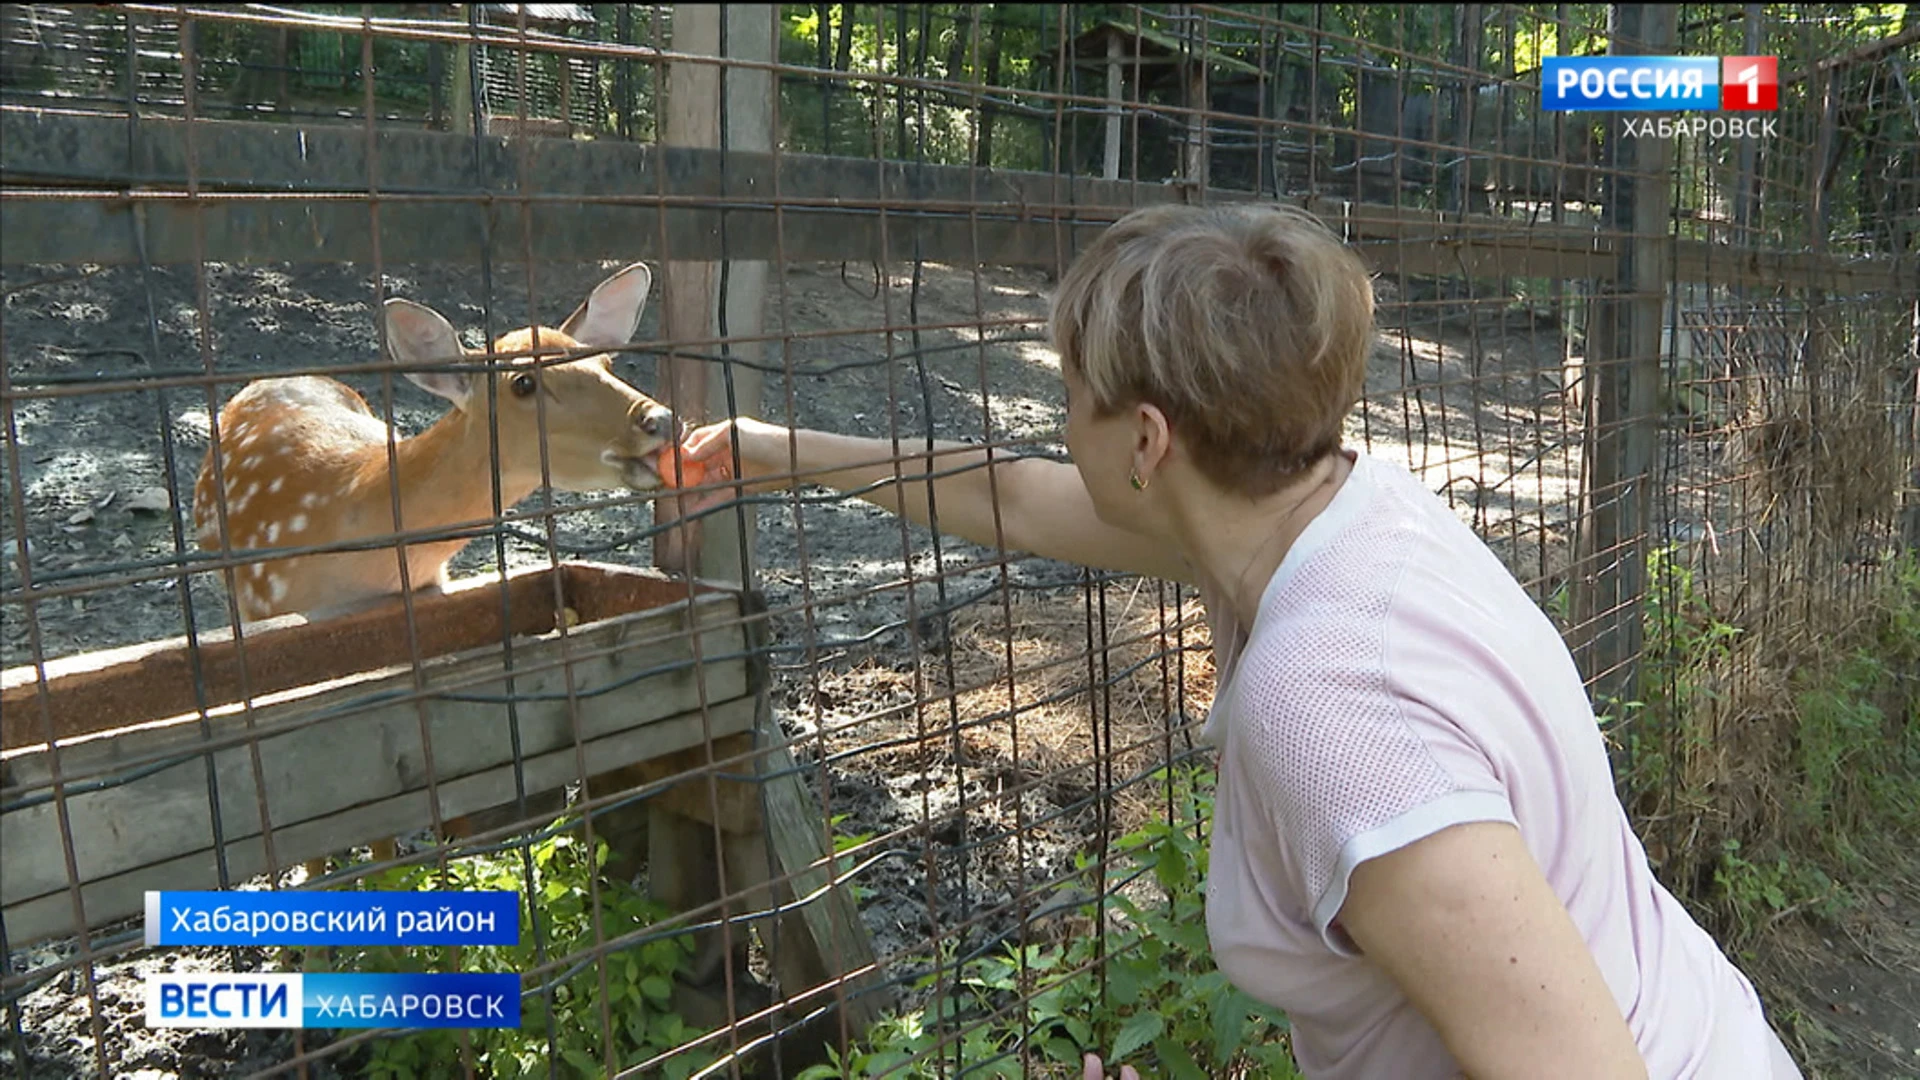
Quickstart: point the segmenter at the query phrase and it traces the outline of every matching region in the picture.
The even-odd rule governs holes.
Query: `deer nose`
[[[649,436],[662,437],[675,432],[676,426],[674,413],[666,406],[656,406],[643,413],[638,422],[640,429]]]

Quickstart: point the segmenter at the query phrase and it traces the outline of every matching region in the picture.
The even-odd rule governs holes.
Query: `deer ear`
[[[384,306],[388,348],[396,364],[403,367],[439,364],[464,358],[467,354],[451,324],[436,311],[411,301],[395,298],[386,301]],[[457,406],[464,407],[471,390],[471,380],[467,374],[456,372],[428,372],[406,371],[404,376],[422,388],[448,400]]]
[[[612,348],[629,344],[642,317],[652,284],[651,270],[643,263],[635,263],[616,272],[597,285],[587,299],[565,320],[560,329],[581,344],[595,347]]]

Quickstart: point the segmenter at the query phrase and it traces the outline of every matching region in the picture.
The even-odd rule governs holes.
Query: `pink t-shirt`
[[[1203,735],[1220,753],[1207,902],[1208,929],[1218,966],[1240,990],[1289,1014],[1296,1062],[1313,1079],[1454,1077],[1459,1069],[1432,1027],[1385,974],[1362,958],[1336,922],[1354,866],[1455,824],[1488,820],[1514,823],[1591,948],[1655,1080],[1793,1078],[1750,984],[1654,876],[1618,799],[1599,729],[1572,658],[1553,625],[1476,535],[1404,468],[1361,455],[1329,506],[1307,527],[1269,583],[1251,632],[1237,625],[1228,605],[1208,596],[1221,687]]]

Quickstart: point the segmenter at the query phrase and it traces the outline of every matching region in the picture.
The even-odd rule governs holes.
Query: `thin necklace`
[[[1260,546],[1244,565],[1236,580],[1233,593],[1237,596],[1245,587],[1247,575],[1275,541],[1286,533],[1286,527],[1298,511],[1317,494],[1318,489],[1331,478],[1332,469],[1327,474],[1309,486],[1306,492],[1277,522],[1271,535]],[[1256,604],[1254,615],[1258,613],[1258,604]]]

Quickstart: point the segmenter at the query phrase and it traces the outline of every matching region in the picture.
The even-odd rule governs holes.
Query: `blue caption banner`
[[[518,1028],[521,1022],[521,977],[510,973],[404,974],[244,974],[213,972],[178,972],[147,975],[145,986],[145,1016],[148,1027],[237,1028]]]
[[[511,945],[520,943],[517,891],[362,892],[358,891],[150,891],[145,894],[145,944],[149,946],[294,945]]]
[[[1540,93],[1543,111],[1674,111],[1715,110],[1721,107],[1720,78],[1721,63],[1718,57],[1635,56],[1582,57],[1555,57],[1544,58]]]

